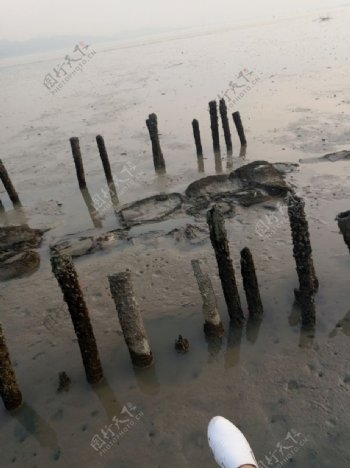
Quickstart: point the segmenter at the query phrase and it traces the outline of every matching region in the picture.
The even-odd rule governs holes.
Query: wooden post
[[[166,172],[166,168],[164,159],[160,145],[158,127],[157,117],[155,113],[151,113],[146,121],[146,123],[149,133],[152,145],[153,159],[154,163],[155,171],[160,174]]]
[[[108,155],[103,137],[101,135],[97,135],[96,140],[103,166],[103,167],[108,185],[111,199],[113,205],[117,205],[119,202],[117,192],[113,178],[111,169],[109,161]]]
[[[203,157],[203,151],[202,147],[200,131],[198,119],[194,119],[192,122],[193,132],[196,148],[197,153],[197,157]]]
[[[111,293],[115,303],[120,323],[131,358],[133,364],[137,367],[149,367],[153,362],[153,357],[148,338],[141,314],[140,308],[135,297],[132,284],[130,270],[108,276]]]
[[[6,410],[13,410],[19,407],[22,403],[22,395],[19,389],[16,379],[15,373],[13,369],[1,324],[0,325],[0,394],[5,406]]]
[[[64,300],[67,304],[70,313],[74,328],[78,341],[87,378],[88,382],[93,384],[102,380],[103,376],[103,372],[92,326],[90,321],[89,314],[80,286],[77,274],[71,257],[67,255],[55,255],[51,257],[52,270],[64,295]]]
[[[336,218],[338,225],[339,228],[343,236],[344,241],[346,244],[350,252],[350,211],[346,211],[338,214]]]
[[[231,134],[230,130],[228,117],[227,112],[227,108],[226,104],[225,99],[221,98],[219,102],[219,106],[222,124],[223,129],[224,133],[225,141],[228,154],[232,154],[232,143]]]
[[[205,321],[204,326],[204,331],[207,336],[223,336],[224,330],[218,309],[217,302],[213,286],[209,276],[205,262],[203,260],[195,259],[191,261],[193,269],[203,301],[203,305],[202,309]]]
[[[203,152],[200,133],[199,124],[198,120],[195,119],[192,121],[193,133],[195,141],[197,155],[198,171],[199,172],[204,172],[204,165]]]
[[[249,313],[250,318],[255,319],[260,319],[263,314],[263,310],[257,278],[254,264],[252,255],[249,249],[246,246],[241,252],[241,272],[243,280],[243,283],[246,295]]]
[[[226,230],[224,223],[224,217],[218,208],[215,206],[207,212],[207,221],[209,228],[211,241],[216,257],[223,290],[230,318],[233,323],[240,326],[244,323],[244,317],[236,282],[232,259],[231,260]]]
[[[4,165],[2,160],[0,158],[0,178],[3,184],[14,207],[20,207],[21,205],[18,195],[13,185],[6,169]]]
[[[241,158],[244,160],[246,159],[247,146],[245,145],[246,146],[241,146],[239,156]]]
[[[312,256],[312,251],[308,227],[308,223],[306,218],[304,209],[305,205],[304,201],[298,196],[290,194],[288,198],[288,211],[293,243],[293,253],[296,263],[296,268],[299,280],[299,290],[294,290],[297,302],[301,305],[302,321],[303,327],[314,327],[316,318],[314,295],[318,288],[319,284],[315,272]]]
[[[236,112],[232,114],[233,118],[240,141],[242,146],[246,146],[248,144],[247,143],[243,126],[239,112]]]
[[[218,121],[217,104],[215,100],[209,102],[209,108],[211,124],[211,128],[213,143],[213,148],[215,153],[221,152],[220,151],[219,130]]]
[[[98,228],[102,228],[103,226],[98,210],[97,211],[95,207],[93,201],[89,192],[87,188],[83,189],[81,189],[81,193],[85,203],[88,209],[90,217],[94,225],[94,227]]]
[[[81,190],[86,188],[86,183],[84,170],[81,153],[80,147],[79,138],[75,137],[71,137],[70,140],[71,148],[76,170],[79,186]]]

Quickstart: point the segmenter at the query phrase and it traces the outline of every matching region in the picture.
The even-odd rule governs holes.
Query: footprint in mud
[[[287,385],[288,390],[297,390],[304,387],[304,386],[300,381],[294,380],[290,380]]]

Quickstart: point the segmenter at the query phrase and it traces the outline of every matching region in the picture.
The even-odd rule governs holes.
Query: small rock
[[[188,352],[189,350],[189,342],[187,339],[182,337],[180,334],[177,340],[175,340],[175,349],[178,353],[182,353],[184,354]]]
[[[57,392],[61,393],[62,391],[68,392],[70,388],[71,384],[71,380],[67,374],[64,371],[59,373],[59,385],[57,389]]]

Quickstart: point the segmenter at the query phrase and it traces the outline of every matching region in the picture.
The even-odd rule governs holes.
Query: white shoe
[[[215,460],[220,467],[225,468],[238,468],[244,465],[250,465],[254,467],[259,468],[251,448],[245,437],[237,427],[228,420],[220,416],[213,417],[208,426],[208,442],[214,456]]]

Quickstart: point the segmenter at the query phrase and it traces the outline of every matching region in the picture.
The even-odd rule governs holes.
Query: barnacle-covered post
[[[88,382],[93,384],[102,380],[103,376],[103,372],[101,364],[94,334],[88,311],[79,282],[77,273],[74,266],[72,259],[69,255],[59,254],[51,257],[52,270],[58,282],[64,296],[64,299],[67,304],[79,345],[82,358]]]
[[[22,395],[17,383],[16,376],[13,368],[3,332],[2,326],[0,323],[0,394],[6,409],[9,410],[13,410],[19,407],[22,403]]]
[[[206,264],[203,260],[195,259],[191,261],[194,274],[196,278],[200,292],[203,301],[203,305],[202,309],[204,317],[204,331],[207,336],[222,336],[224,333],[224,328],[219,313],[217,301],[212,283],[208,273]]]
[[[114,300],[120,323],[123,333],[133,364],[137,367],[147,367],[151,365],[153,361],[153,356],[146,331],[141,314],[141,311],[134,294],[130,271],[126,270],[125,272],[109,275],[109,281],[111,293]]]
[[[226,231],[224,222],[224,218],[220,210],[215,206],[207,212],[207,222],[209,227],[211,243],[215,252],[220,277],[229,315],[232,323],[241,326],[244,322],[244,318],[237,286],[233,264],[230,254]]]

